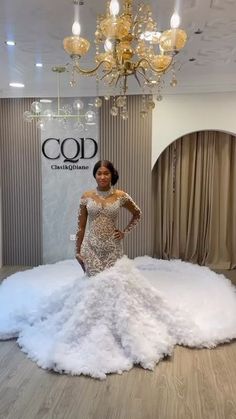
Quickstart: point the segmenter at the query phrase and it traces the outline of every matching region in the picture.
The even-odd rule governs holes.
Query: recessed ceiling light
[[[38,67],[42,68],[43,66],[43,64],[38,62],[38,63],[35,64],[36,67]]]
[[[15,46],[16,45],[15,41],[11,40],[8,40],[4,42],[9,46]]]
[[[22,88],[26,86],[22,83],[13,82],[9,83],[9,86],[11,87]]]
[[[43,103],[50,103],[53,101],[49,99],[40,99],[40,102]]]

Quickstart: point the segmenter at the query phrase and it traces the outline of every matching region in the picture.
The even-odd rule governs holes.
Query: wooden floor
[[[236,341],[219,346],[211,350],[203,349],[199,350],[176,347],[172,357],[160,362],[152,373],[137,367],[121,375],[116,374],[109,376],[104,382],[85,377],[75,377],[57,374],[40,369],[20,351],[15,341],[0,342],[0,419],[150,419],[236,419]],[[227,270],[225,274],[236,284],[236,271],[231,271],[228,276]]]

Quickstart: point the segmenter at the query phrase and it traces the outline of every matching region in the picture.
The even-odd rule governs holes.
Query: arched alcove
[[[236,135],[236,120],[235,115],[236,93],[212,93],[210,94],[205,94],[173,95],[165,96],[161,103],[157,102],[153,112],[152,125],[152,168],[161,154],[174,140],[188,134],[199,131],[208,131],[210,130],[226,132]]]
[[[236,268],[236,222],[235,218],[236,210],[236,136],[229,131],[225,132],[218,130],[207,130],[190,133],[170,143],[160,155],[153,168],[153,188],[155,237],[154,242],[154,255],[159,258],[178,258],[218,269],[225,269]]]

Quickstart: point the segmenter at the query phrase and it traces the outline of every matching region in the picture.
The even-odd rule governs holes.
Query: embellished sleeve
[[[125,208],[131,212],[133,216],[128,224],[125,228],[123,232],[125,233],[129,233],[138,223],[140,221],[141,215],[141,210],[127,193],[125,193],[121,198],[121,206]]]
[[[85,232],[86,225],[87,219],[87,206],[86,208],[87,203],[87,199],[83,196],[80,201],[80,206],[79,206],[77,222],[76,241],[76,254],[79,254],[80,252],[81,244],[82,244]]]

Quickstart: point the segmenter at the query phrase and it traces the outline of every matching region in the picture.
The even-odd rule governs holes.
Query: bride
[[[76,245],[76,258],[88,276],[94,275],[112,266],[123,254],[122,244],[121,242],[125,235],[136,225],[140,218],[141,211],[127,193],[113,188],[118,180],[118,173],[114,168],[112,163],[108,161],[99,161],[94,165],[93,174],[98,185],[96,190],[87,192],[82,196],[78,219],[78,225]],[[124,231],[120,231],[116,227],[117,220],[120,207],[126,207],[133,215],[132,219]],[[89,222],[88,234],[84,237],[85,229],[87,221],[87,216],[89,216],[88,222]]]
[[[118,174],[110,161],[98,161],[94,167],[93,174],[97,183],[96,190],[85,192],[81,199],[78,217],[78,229],[76,237],[76,259],[43,266],[15,274],[5,280],[0,288],[0,339],[16,337],[19,345],[24,352],[41,367],[75,375],[83,374],[102,379],[109,373],[121,373],[132,368],[135,363],[152,370],[163,357],[171,354],[176,343],[192,347],[205,347],[210,348],[236,337],[236,296],[235,289],[223,275],[218,275],[206,268],[177,260],[167,261],[154,259],[150,257],[139,257],[132,261],[123,255],[123,239],[135,226],[140,219],[140,210],[128,194],[113,187],[118,179]],[[131,220],[122,232],[117,226],[117,218],[121,207],[126,208],[131,214]]]

